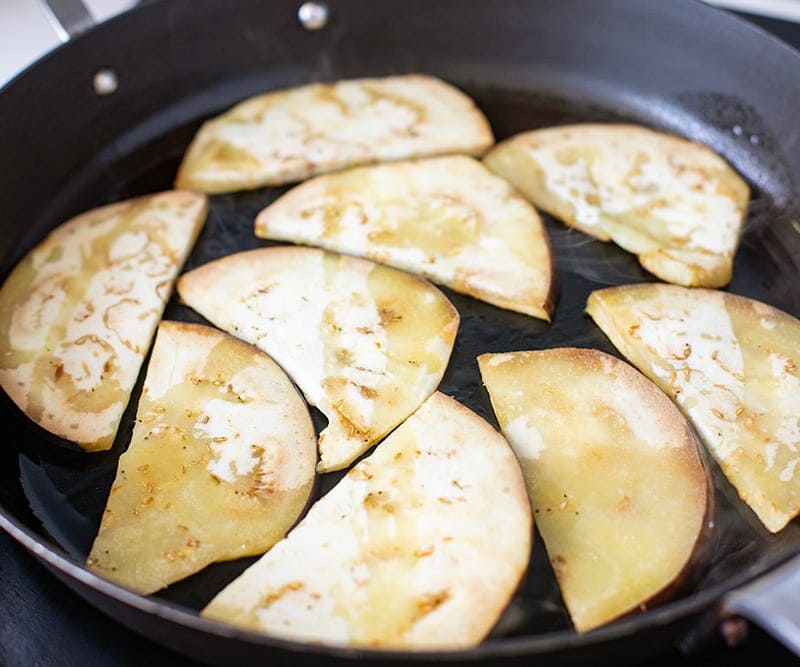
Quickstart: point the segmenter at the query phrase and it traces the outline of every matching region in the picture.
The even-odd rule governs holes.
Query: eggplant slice
[[[487,120],[471,99],[454,87],[435,77],[413,74],[381,78],[358,79],[316,84],[270,92],[244,101],[222,115],[205,123],[190,146],[176,177],[176,187],[219,193],[297,182],[314,175],[363,164],[453,153],[481,155],[495,142]]]
[[[315,178],[294,188],[260,213],[255,224],[256,236],[318,246],[331,250],[364,257],[420,275],[491,304],[550,321],[552,312],[554,287],[550,250],[546,233],[536,211],[510,185],[487,170],[481,163],[467,156],[451,156],[354,169]]]
[[[179,279],[178,292],[185,303],[224,330],[259,347],[273,357],[295,381],[311,404],[317,406],[330,421],[319,438],[320,473],[344,468],[411,414],[436,390],[447,365],[459,324],[459,314],[445,296],[428,282],[405,273],[361,259],[306,248],[274,247],[239,253],[212,262],[187,273]]]
[[[733,258],[737,248],[749,198],[749,187],[723,159],[706,146],[634,125],[601,125],[585,124],[542,129],[519,134],[499,144],[484,158],[487,166],[519,188],[538,208],[600,240],[611,240],[629,252],[635,253],[643,267],[666,282],[689,286],[722,287],[731,280]]]
[[[222,591],[205,609],[202,615],[258,632],[308,642],[378,648],[453,649],[476,645],[488,633],[511,598],[527,566],[531,547],[531,514],[519,465],[506,441],[483,420],[450,397],[435,392],[424,405],[312,507],[305,519],[281,542]]]
[[[588,300],[587,311],[621,353],[660,387],[683,410],[738,493],[771,532],[779,531],[800,512],[800,321],[766,304],[730,293],[665,285],[639,284],[593,291]]]
[[[477,359],[499,423],[522,465],[535,518],[574,625],[581,633],[676,593],[686,584],[703,552],[712,488],[696,437],[682,414],[655,385],[626,363],[595,349],[559,348],[542,351],[483,354]]]
[[[260,554],[284,536],[308,504],[315,476],[316,446],[314,430],[304,402],[284,372],[265,353],[219,331],[201,325],[163,322],[159,329],[139,405],[131,445],[121,457],[98,534],[87,561],[87,568],[141,594],[150,594],[215,562]]]
[[[57,227],[17,265],[0,289],[0,385],[29,418],[47,430],[90,451],[108,450],[112,445],[131,392],[176,277],[193,246],[206,217],[207,203],[205,195],[174,191],[138,198],[89,211]]]

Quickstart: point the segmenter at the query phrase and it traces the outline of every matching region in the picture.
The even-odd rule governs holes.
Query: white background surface
[[[800,22],[800,0],[706,0],[708,3],[734,10],[752,13],[796,22]]]
[[[50,22],[40,0],[0,0],[0,86],[14,75],[60,42],[56,31]],[[800,0],[707,0],[712,4],[737,10],[792,20],[800,22]],[[83,0],[95,19],[99,21],[104,20],[136,4],[136,0]]]
[[[40,0],[0,0],[0,85],[4,84],[12,76],[52,48],[60,43],[56,30],[52,25]],[[136,0],[83,0],[85,4],[94,18],[99,21],[104,20],[136,4]]]

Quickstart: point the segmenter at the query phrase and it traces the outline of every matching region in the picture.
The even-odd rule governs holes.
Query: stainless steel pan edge
[[[718,618],[742,614],[763,625],[795,650],[800,652],[800,621],[797,617],[799,607],[791,602],[800,598],[800,558],[794,558],[768,574],[752,581],[752,575],[745,574],[688,598],[649,612],[649,616],[654,625],[666,624],[699,613],[716,600],[713,615]],[[200,632],[234,640],[273,647],[282,647],[289,651],[310,651],[308,646],[266,639],[260,636],[243,633],[192,615],[175,606],[138,597],[90,574],[56,549],[39,541],[34,534],[2,510],[0,514],[0,525],[15,538],[83,595],[90,598],[102,608],[104,603],[87,594],[87,589],[97,592],[111,600],[157,618],[163,618]],[[630,619],[581,637],[571,633],[563,632],[532,639],[506,639],[502,645],[490,642],[469,653],[469,659],[518,656],[521,651],[527,654],[545,653],[554,650],[607,642],[627,637],[636,627],[635,619]],[[420,654],[413,657],[421,661],[462,660],[467,656],[456,654]],[[362,651],[324,649],[324,655],[345,658],[371,655]],[[381,657],[400,660],[408,659],[408,654],[385,653]],[[731,586],[739,589],[730,593]]]

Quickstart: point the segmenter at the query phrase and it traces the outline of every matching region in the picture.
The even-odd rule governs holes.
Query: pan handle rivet
[[[747,639],[749,632],[748,624],[745,619],[738,617],[732,617],[723,621],[720,627],[720,632],[728,647],[734,647],[739,645]]]
[[[110,69],[101,69],[93,76],[93,87],[97,96],[108,96],[114,93],[117,89],[119,84],[116,73]]]
[[[303,27],[310,31],[314,31],[322,29],[327,25],[329,17],[329,10],[326,4],[319,2],[309,1],[302,4],[299,8],[297,13],[298,19]]]

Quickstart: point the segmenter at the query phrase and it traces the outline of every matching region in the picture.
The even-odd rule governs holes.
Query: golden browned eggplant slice
[[[519,465],[505,440],[482,419],[449,397],[437,393],[311,508],[306,518],[282,541],[217,596],[202,614],[258,632],[308,642],[378,648],[450,649],[474,646],[488,633],[512,596],[528,563],[531,544],[531,514]]]
[[[688,286],[720,287],[731,281],[732,265],[749,199],[749,187],[724,160],[705,146],[676,137],[633,125],[594,125],[589,124],[549,128],[520,134],[500,144],[486,156],[485,162],[490,169],[515,185],[539,208],[599,239],[610,240],[637,256],[643,267],[665,281]]]
[[[198,571],[213,562],[260,554],[284,536],[308,503],[315,475],[316,447],[314,430],[305,404],[285,373],[263,352],[221,332],[200,325],[165,322],[160,326],[146,377],[131,444],[120,460],[98,534],[86,564],[91,570],[141,594],[149,594]]]
[[[420,278],[361,259],[306,248],[284,247],[261,249],[235,254],[205,265],[182,276],[177,287],[182,300],[217,326],[269,353],[295,381],[311,404],[317,406],[330,422],[319,438],[320,472],[343,468],[411,414],[437,388],[448,362],[459,323],[458,312],[439,290]]]
[[[554,292],[550,251],[546,233],[536,211],[504,180],[492,174],[479,162],[467,156],[451,156],[354,169],[316,178],[296,187],[259,214],[255,226],[256,236],[320,246],[330,250],[357,255],[406,270],[493,304],[543,319],[550,320]]]
[[[0,289],[0,385],[29,418],[47,430],[90,451],[110,449],[133,386],[179,269],[188,255],[205,220],[207,205],[205,196],[175,190],[107,206],[79,215],[54,230],[18,264]]]
[[[749,298],[711,290],[689,289],[666,285],[644,284],[599,290],[589,296],[587,311],[619,351],[673,399],[691,421],[735,489],[771,532],[780,531],[800,510],[800,321],[781,311]]]
[[[455,153],[482,154],[494,141],[488,122],[469,97],[454,87],[435,77],[414,74],[382,78],[346,80],[275,91],[246,100],[224,114],[205,123],[191,144],[177,175],[175,186],[209,192],[227,192],[295,182],[311,176],[352,166],[417,157]]]
[[[680,586],[692,569],[698,545],[706,530],[711,488],[694,433],[678,409],[653,384],[626,363],[596,350],[561,348],[544,351],[481,355],[477,361],[499,423],[522,464],[537,526],[543,538],[565,602],[577,631],[587,631],[662,598]]]

